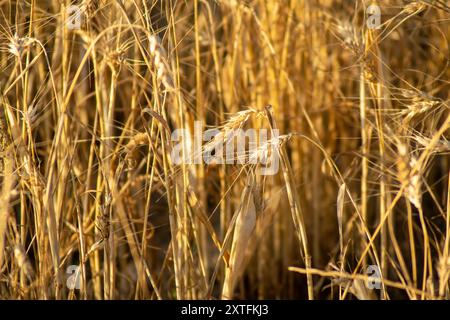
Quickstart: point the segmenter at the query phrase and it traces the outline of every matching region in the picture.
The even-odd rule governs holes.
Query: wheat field
[[[450,299],[450,6],[446,0],[107,0],[0,0],[0,299],[323,299],[327,300],[400,299]],[[268,133],[270,138],[253,150],[245,141],[242,152],[231,152],[223,162],[216,151],[235,140],[232,132],[250,130]],[[255,154],[276,161],[275,172],[260,174],[271,162],[249,162]],[[184,161],[195,145],[200,162]],[[189,133],[180,141],[173,140],[176,130]],[[213,138],[203,142],[201,132],[216,132]],[[217,161],[202,161],[206,151]],[[380,8],[378,26],[376,14],[367,8]],[[176,148],[181,154],[181,161],[174,156]]]

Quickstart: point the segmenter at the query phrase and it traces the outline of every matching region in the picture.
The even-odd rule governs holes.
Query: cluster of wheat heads
[[[2,0],[0,10],[0,299],[216,299],[220,298],[329,299],[450,299],[450,144],[449,140],[450,116],[450,8],[446,1],[356,0],[163,0]],[[270,150],[280,158],[279,173],[260,176],[258,163],[175,163],[171,153],[174,147],[172,132],[178,128],[194,132],[194,121],[202,121],[204,129],[216,129],[227,140],[232,129],[279,129],[280,137]],[[366,27],[367,8],[374,3],[381,8],[381,25],[376,29]],[[72,4],[80,8],[81,28],[68,28],[68,9]],[[366,270],[379,270],[378,289],[366,285],[372,280]],[[201,147],[206,150],[221,140],[215,139]]]

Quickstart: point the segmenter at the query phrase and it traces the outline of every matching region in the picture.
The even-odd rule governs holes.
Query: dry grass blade
[[[250,172],[248,181],[243,193],[241,203],[241,207],[237,217],[233,232],[229,262],[226,268],[224,283],[222,294],[222,299],[232,299],[235,285],[237,280],[244,270],[244,261],[249,242],[253,235],[256,227],[256,209],[253,195],[255,178]]]
[[[343,253],[343,225],[344,205],[346,187],[345,183],[340,186],[338,193],[337,200],[337,217],[339,232],[339,239],[340,251],[342,255]]]

